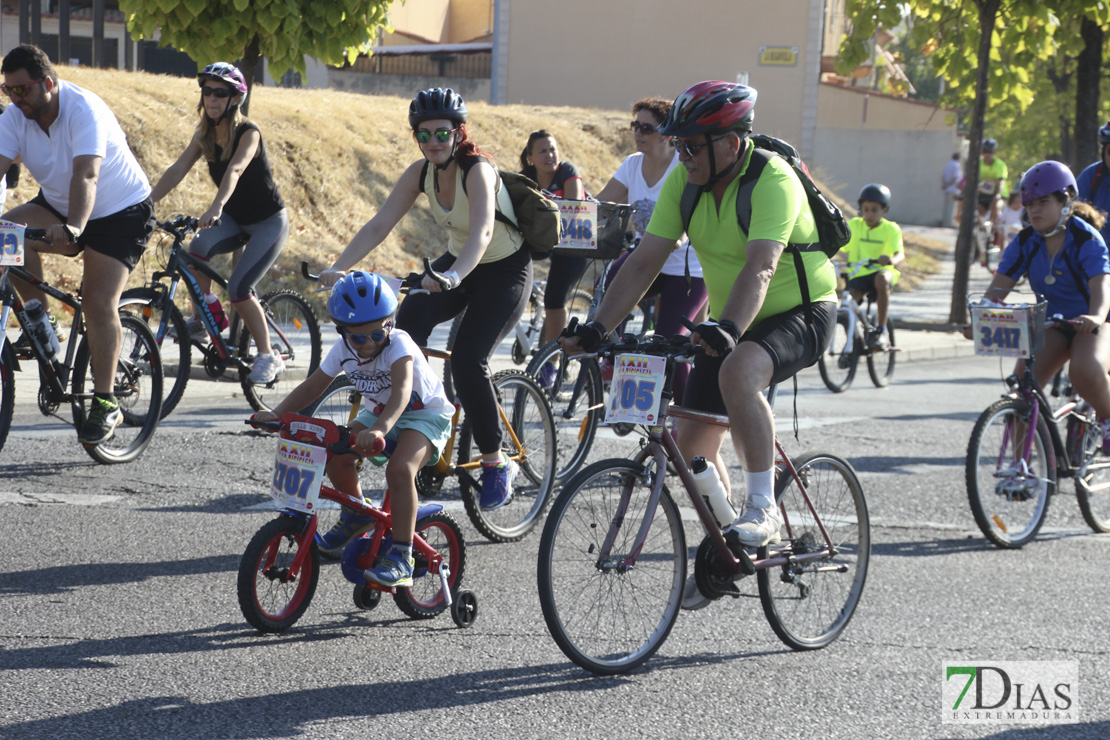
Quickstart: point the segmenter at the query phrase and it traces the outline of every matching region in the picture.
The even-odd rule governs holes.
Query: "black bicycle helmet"
[[[861,190],[858,199],[860,205],[864,201],[877,202],[885,208],[889,208],[891,196],[891,191],[887,186],[877,183],[873,183],[864,186]]]
[[[982,141],[982,151],[986,153],[992,153],[996,151],[998,146],[998,142],[994,138],[989,138]]]
[[[450,120],[457,124],[466,123],[468,114],[463,98],[450,88],[433,88],[420,92],[415,96],[410,105],[408,121],[414,131],[420,123],[429,120],[443,119]]]

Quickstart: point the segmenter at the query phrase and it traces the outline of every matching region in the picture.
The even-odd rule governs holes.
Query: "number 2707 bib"
[[[316,508],[323,479],[327,456],[326,449],[312,445],[279,438],[272,483],[270,492],[275,501],[280,507],[313,514]]]

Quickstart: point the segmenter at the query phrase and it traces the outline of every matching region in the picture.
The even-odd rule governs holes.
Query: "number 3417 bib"
[[[657,423],[665,377],[666,358],[633,354],[624,354],[616,357],[606,423],[628,423],[652,425]]]

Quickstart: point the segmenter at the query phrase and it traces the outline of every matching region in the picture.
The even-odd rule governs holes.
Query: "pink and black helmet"
[[[225,62],[217,62],[207,65],[198,75],[198,84],[203,87],[205,80],[214,79],[222,81],[228,84],[234,89],[241,93],[243,99],[240,104],[245,100],[249,88],[242,73],[235,65]]]
[[[1028,170],[1022,178],[1020,186],[1022,204],[1026,205],[1038,199],[1057,192],[1063,193],[1069,201],[1077,195],[1077,185],[1074,175],[1067,166],[1059,162],[1050,160],[1038,163]]]

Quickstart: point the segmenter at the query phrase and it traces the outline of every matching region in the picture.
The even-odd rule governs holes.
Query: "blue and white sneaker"
[[[482,463],[482,468],[480,476],[481,482],[480,505],[482,510],[491,511],[499,508],[509,503],[512,498],[512,483],[518,472],[518,467],[513,460],[504,460],[495,464]]]
[[[336,524],[325,534],[317,539],[317,545],[320,552],[326,556],[335,557],[341,556],[346,545],[352,540],[373,528],[376,522],[373,517],[359,514],[344,507]]]
[[[378,563],[372,568],[366,570],[364,574],[367,579],[382,586],[393,588],[412,587],[415,561],[411,555],[407,557],[392,548],[387,554],[379,558]]]

